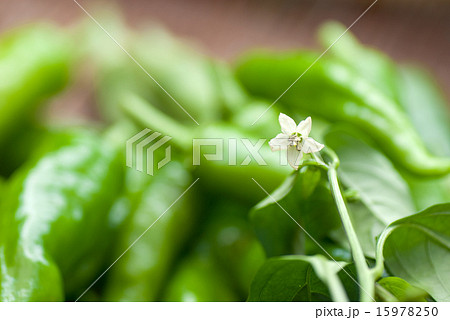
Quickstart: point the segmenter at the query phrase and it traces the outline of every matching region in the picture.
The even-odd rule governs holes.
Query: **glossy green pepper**
[[[122,229],[118,242],[116,256],[122,254],[150,225],[155,224],[119,261],[112,269],[105,292],[106,300],[113,301],[154,301],[158,300],[163,286],[169,274],[175,259],[180,252],[194,225],[196,214],[192,199],[192,191],[188,191],[178,201],[177,199],[185,192],[192,182],[190,175],[179,162],[171,161],[152,177],[128,168],[127,177],[129,188],[138,188],[142,190],[139,197],[135,199],[137,205],[135,210]],[[164,212],[164,216],[158,219]]]
[[[112,223],[111,208],[122,187],[122,167],[116,149],[94,134],[79,131],[56,134],[45,147],[46,153],[33,160],[25,167],[16,173],[8,184],[4,200],[1,204],[0,243],[0,301],[61,301],[67,297],[76,297],[92,282],[101,270],[104,256],[107,252],[110,231]]]
[[[239,301],[239,296],[227,279],[224,278],[224,274],[219,265],[210,255],[207,242],[201,242],[191,255],[187,257],[178,267],[169,283],[165,292],[163,300],[173,302],[222,302]]]
[[[0,39],[0,151],[9,156],[0,158],[0,174],[8,176],[25,161],[44,131],[34,125],[34,114],[36,109],[46,99],[57,92],[66,84],[72,59],[71,44],[61,31],[50,25],[32,25],[5,33]]]
[[[386,96],[400,104],[399,94],[396,83],[398,75],[398,69],[396,64],[383,53],[374,49],[367,47],[360,43],[354,35],[346,31],[347,27],[337,22],[324,23],[319,29],[318,36],[320,42],[324,48],[330,48],[327,56],[332,57],[360,75],[375,86]],[[335,42],[339,37],[339,42]],[[345,33],[345,36],[340,36]]]
[[[215,120],[220,116],[222,104],[217,78],[215,61],[191,48],[186,42],[180,41],[162,29],[154,28],[145,31],[140,34],[139,41],[134,41],[134,34],[125,28],[121,20],[117,18],[105,17],[104,21],[118,34],[123,34],[129,41],[127,49],[130,53],[146,71],[144,71],[125,55],[109,38],[106,44],[104,34],[97,26],[91,24],[86,31],[85,40],[90,48],[89,54],[99,68],[98,99],[103,116],[108,120],[119,120],[122,114],[117,106],[119,100],[118,95],[125,89],[132,89],[150,101],[157,107],[181,122],[189,126],[194,126]],[[109,46],[105,51],[105,46]]]
[[[3,193],[5,186],[5,181],[1,176],[0,178],[0,203],[2,202],[1,199],[2,200],[4,192]]]
[[[0,146],[22,126],[24,121],[29,120],[32,112],[43,100],[61,89],[67,81],[72,58],[71,47],[70,43],[63,33],[51,25],[33,25],[4,34],[0,40]]]
[[[286,107],[289,112],[303,111],[314,116],[319,116],[332,122],[342,122],[356,127],[368,134],[390,158],[416,175],[442,175],[450,172],[450,158],[439,158],[431,155],[400,106],[392,99],[387,96],[369,81],[343,64],[323,56],[283,96],[280,100]],[[306,70],[311,66],[317,57],[315,53],[300,52],[279,54],[269,53],[256,53],[241,60],[236,70],[237,76],[248,90],[253,94],[270,99],[274,101]]]
[[[243,203],[207,188],[201,190],[202,197],[198,199],[202,205],[200,222],[197,226],[196,231],[197,240],[193,242],[193,246],[189,246],[183,251],[188,252],[178,266],[166,289],[163,297],[164,301],[246,301],[251,280],[265,260],[265,255],[262,248],[247,221],[248,206]]]
[[[234,199],[216,195],[212,205],[207,208],[211,220],[207,225],[204,236],[207,242],[211,247],[211,255],[229,276],[229,280],[238,290],[243,301],[247,298],[251,282],[257,271],[265,261],[266,257],[262,246],[251,227],[247,216],[250,208],[240,203]]]

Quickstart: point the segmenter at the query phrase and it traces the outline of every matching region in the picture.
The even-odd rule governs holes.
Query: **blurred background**
[[[230,60],[247,49],[257,47],[267,47],[281,49],[300,48],[317,48],[315,34],[318,26],[325,21],[332,19],[340,21],[348,26],[374,1],[364,0],[230,0],[226,1],[208,0],[116,0],[102,3],[118,7],[130,26],[135,27],[151,22],[160,24],[175,34],[196,41],[207,54]],[[397,61],[405,62],[412,61],[419,62],[430,70],[435,76],[448,97],[450,97],[450,0],[379,0],[352,29],[353,33],[364,43],[382,50]],[[86,16],[73,0],[26,0],[14,1],[0,0],[0,32],[31,21],[40,20],[54,21],[62,25],[69,25]],[[99,1],[78,0],[81,5],[90,8]]]

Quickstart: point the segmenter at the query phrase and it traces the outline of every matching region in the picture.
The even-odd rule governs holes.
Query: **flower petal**
[[[285,149],[286,149],[289,143],[289,135],[282,133],[280,133],[274,138],[269,141],[269,145],[272,151],[277,151],[284,148]]]
[[[309,137],[307,138],[306,138],[301,148],[302,152],[307,153],[312,153],[320,151],[324,146],[324,145],[314,140],[313,138]]]
[[[300,122],[296,128],[296,132],[300,133],[304,138],[308,137],[311,130],[312,122],[311,117],[307,117],[306,119]]]
[[[296,131],[296,125],[294,120],[288,116],[282,113],[280,113],[279,118],[279,122],[281,127],[281,131],[285,134],[290,135]]]
[[[287,150],[287,159],[289,164],[293,169],[298,170],[299,166],[302,162],[302,159],[303,155],[302,151],[298,151],[296,147],[294,146],[289,146]]]

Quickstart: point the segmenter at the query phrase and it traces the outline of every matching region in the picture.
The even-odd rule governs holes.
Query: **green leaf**
[[[350,213],[357,233],[366,255],[374,257],[376,244],[376,238],[386,226],[396,220],[407,216],[414,212],[414,206],[406,183],[391,163],[385,156],[352,133],[343,129],[334,129],[325,135],[325,143],[336,152],[341,162],[338,173],[343,184],[357,192],[360,200],[348,203]]]
[[[403,172],[403,176],[408,183],[410,188],[411,195],[414,200],[416,211],[421,211],[435,204],[440,203],[445,203],[450,202],[450,175],[442,177],[436,178],[435,177],[429,178],[422,178],[411,175]]]
[[[301,245],[302,227],[315,239],[320,240],[327,236],[330,231],[336,229],[340,226],[339,216],[331,194],[327,185],[326,175],[316,168],[310,167],[305,168],[289,176],[282,185],[269,196],[254,207],[250,214],[250,218],[257,235],[269,257],[304,252]]]
[[[415,287],[411,285],[403,279],[396,277],[386,277],[379,280],[377,284],[387,291],[389,294],[393,295],[394,300],[390,300],[387,296],[382,301],[389,301],[396,302],[397,300],[401,302],[407,301],[426,302],[425,298],[428,294],[423,290]]]
[[[383,233],[379,245],[382,249],[386,266],[393,275],[400,277],[404,279],[413,285],[425,290],[437,301],[450,301],[450,203],[445,203],[431,207],[422,212],[395,222]]]
[[[339,274],[346,265],[346,262],[337,262],[329,260],[320,255],[314,256],[286,256],[269,259],[261,268],[257,274],[251,286],[248,301],[348,301],[347,295],[340,279]]]

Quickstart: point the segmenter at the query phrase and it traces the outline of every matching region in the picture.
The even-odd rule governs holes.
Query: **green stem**
[[[330,183],[332,192],[345,230],[347,235],[358,275],[358,279],[361,290],[360,291],[360,301],[366,302],[370,301],[374,301],[374,293],[375,289],[374,284],[374,280],[371,271],[367,265],[363,251],[358,239],[352,223],[340,189],[337,174],[336,167],[330,166],[328,170],[328,176]]]
[[[381,277],[384,270],[384,258],[383,251],[384,243],[387,238],[395,228],[396,227],[388,227],[388,228],[384,230],[382,234],[380,236],[377,242],[376,259],[376,264],[372,270],[371,270],[374,281],[375,280]]]
[[[159,110],[149,102],[138,96],[132,93],[125,93],[121,99],[121,107],[124,112],[137,122],[149,128],[162,133],[171,137],[174,144],[175,144],[180,148],[184,150],[190,150],[192,147],[192,139],[193,137],[190,130],[183,125],[174,120]]]
[[[381,284],[376,283],[375,286],[375,290],[377,294],[383,301],[388,302],[399,302],[399,300],[391,293],[380,285]]]
[[[328,280],[328,284],[330,292],[331,295],[334,302],[347,302],[349,301],[345,290],[344,287],[337,274],[332,274],[332,275]]]

